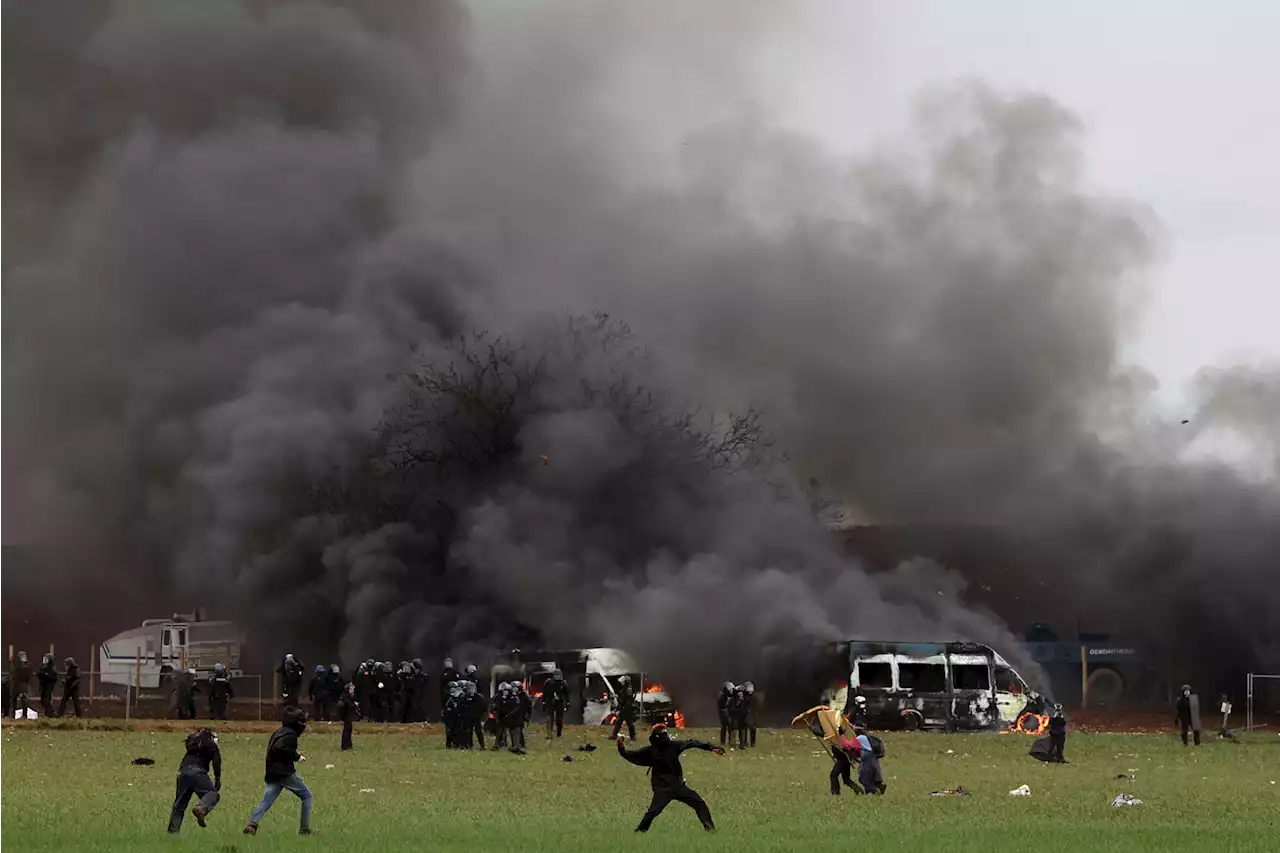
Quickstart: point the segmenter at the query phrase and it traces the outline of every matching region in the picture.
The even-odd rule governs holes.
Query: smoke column
[[[816,17],[767,13],[768,6],[539,3],[494,12],[450,3],[167,2],[6,4],[4,375],[5,539],[48,554],[42,572],[7,577],[6,601],[47,601],[87,619],[116,597],[152,616],[192,599],[222,606],[267,640],[345,658],[489,646],[523,625],[553,643],[616,643],[687,683],[733,676],[799,639],[961,636],[1012,645],[1000,620],[964,603],[972,579],[919,559],[871,576],[843,556],[802,504],[749,479],[681,476],[680,466],[568,393],[599,370],[541,343],[551,317],[605,310],[629,323],[651,354],[645,377],[667,405],[720,413],[757,406],[793,465],[870,521],[981,524],[1015,529],[1053,558],[1054,594],[1148,636],[1274,663],[1277,590],[1266,574],[1280,552],[1276,474],[1276,375],[1263,368],[1207,372],[1191,429],[1146,416],[1152,383],[1120,359],[1158,243],[1147,211],[1083,188],[1078,122],[1051,99],[960,87],[929,96],[894,154],[838,157],[777,121],[761,91],[764,45],[801,38]],[[353,530],[302,499],[402,402],[404,371],[455,357],[450,340],[483,329],[549,353],[548,381],[524,415],[513,457],[476,478],[451,480],[448,542],[405,517]],[[1185,453],[1193,435],[1223,426],[1270,441],[1271,467],[1250,475]]]

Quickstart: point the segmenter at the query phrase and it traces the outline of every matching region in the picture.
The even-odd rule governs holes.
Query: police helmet
[[[285,656],[285,662],[294,662],[296,657],[291,653],[287,653]]]
[[[47,664],[54,662],[55,658],[54,653],[46,653],[43,657],[43,662]]]
[[[478,667],[474,664],[467,664],[465,668],[465,674],[473,674],[478,672]]]
[[[340,668],[339,664],[331,664],[330,670],[332,674],[340,674]]]
[[[64,662],[64,666],[69,667],[75,666],[75,661],[73,657],[67,657]]]
[[[625,675],[625,674],[619,677],[619,684],[624,685],[631,683],[630,682],[629,676]]]
[[[552,675],[553,679],[563,679],[563,675],[562,670],[557,668],[558,669],[554,669]]]
[[[723,689],[728,692],[732,692],[735,688],[735,685],[730,681],[725,681],[723,687]]]
[[[752,682],[749,681],[744,683],[743,687],[745,691],[749,694],[754,692],[754,686]]]
[[[22,662],[27,662],[28,658],[27,657],[27,653],[24,651],[19,651],[17,654],[17,659]]]
[[[867,700],[865,696],[858,695],[860,696],[856,696],[854,700],[856,705],[861,705],[859,706],[866,705]]]
[[[446,657],[443,662],[444,668],[448,669],[452,669],[454,666],[453,659],[450,657]]]
[[[324,674],[326,670],[323,665],[316,665],[315,670],[314,670],[317,675]]]
[[[215,674],[221,675],[225,673],[225,665],[219,662],[214,664],[214,670]]]

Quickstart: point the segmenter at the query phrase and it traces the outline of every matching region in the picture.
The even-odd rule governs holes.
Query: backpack
[[[885,757],[885,749],[883,741],[879,736],[872,734],[867,734],[867,737],[872,746],[872,750],[878,760]]]

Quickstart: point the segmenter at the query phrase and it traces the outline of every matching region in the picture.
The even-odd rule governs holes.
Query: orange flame
[[[665,691],[665,689],[660,683],[649,682],[644,688],[643,692],[646,694],[656,693]]]
[[[675,728],[682,729],[686,727],[686,718],[680,711],[674,712]]]
[[[1045,733],[1048,729],[1050,720],[1049,716],[1029,713],[1021,716],[1012,729],[1004,730],[1001,734],[1006,734],[1015,732],[1024,734],[1037,735]]]

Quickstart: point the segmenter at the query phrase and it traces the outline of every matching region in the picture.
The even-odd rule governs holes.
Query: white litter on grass
[[[376,789],[368,788],[364,788],[359,790],[359,793],[374,793]]]
[[[954,754],[954,750],[948,749],[946,752],[946,754]]]
[[[1127,794],[1122,794],[1117,796],[1113,802],[1113,806],[1117,807],[1139,805],[1143,804],[1142,800]]]
[[[330,769],[334,769],[336,765],[332,764],[326,764],[325,767],[326,770]]]
[[[1028,785],[1025,784],[1009,792],[1009,796],[1031,796],[1031,791]]]

